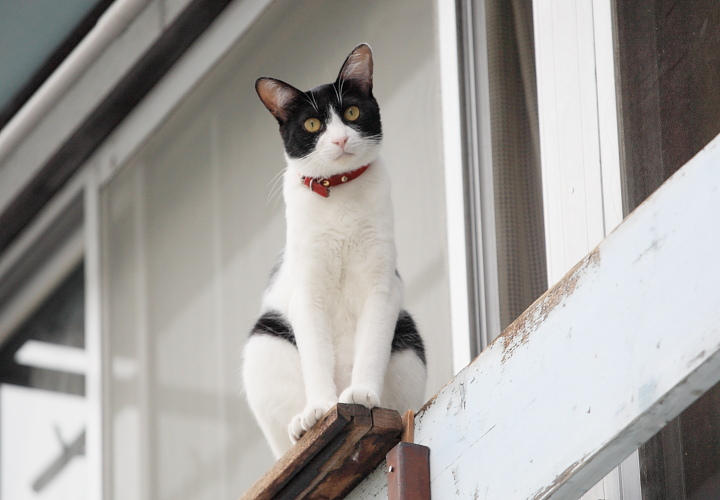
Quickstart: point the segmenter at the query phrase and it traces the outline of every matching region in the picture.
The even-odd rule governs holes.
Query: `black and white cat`
[[[346,59],[336,81],[304,92],[273,78],[259,78],[255,86],[260,99],[278,121],[288,163],[284,175],[284,197],[286,205],[286,246],[263,298],[262,314],[255,325],[245,348],[243,375],[247,399],[276,457],[281,456],[337,402],[386,407],[402,411],[418,408],[424,400],[426,364],[423,342],[410,315],[401,308],[403,297],[402,283],[396,271],[393,212],[388,172],[378,156],[382,135],[379,107],[372,93],[373,61],[370,47],[362,43]]]

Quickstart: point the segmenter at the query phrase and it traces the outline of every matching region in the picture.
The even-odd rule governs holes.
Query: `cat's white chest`
[[[300,211],[294,206],[293,215],[288,217],[288,238],[286,250],[293,279],[292,287],[301,287],[312,290],[317,299],[325,304],[327,314],[336,322],[347,318],[352,321],[364,299],[373,289],[379,273],[392,273],[394,268],[395,249],[387,222],[382,220],[386,215],[361,203],[341,203],[349,200],[312,199]]]
[[[294,314],[306,314],[306,311],[293,311],[291,304],[299,294],[309,295],[319,314],[323,314],[330,323],[330,330],[336,343],[343,344],[343,337],[354,335],[357,319],[368,296],[379,288],[395,287],[395,266],[396,254],[393,235],[392,209],[387,174],[382,164],[378,162],[371,166],[363,176],[353,181],[353,185],[341,186],[332,191],[328,199],[318,195],[301,184],[297,175],[290,171],[286,174],[284,194],[286,203],[287,241],[281,275],[266,298],[273,302],[273,307],[288,315],[292,323]]]

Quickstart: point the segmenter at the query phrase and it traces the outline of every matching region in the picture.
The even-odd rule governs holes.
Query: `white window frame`
[[[87,498],[103,498],[103,435],[104,379],[102,371],[102,332],[99,320],[100,316],[99,274],[97,268],[99,256],[97,245],[99,241],[91,193],[98,193],[87,170],[75,178],[43,210],[38,217],[16,241],[5,251],[0,259],[0,283],[12,274],[32,250],[36,252],[45,235],[63,214],[72,211],[71,207],[80,202],[82,209],[77,221],[73,219],[74,230],[58,247],[39,247],[46,255],[37,268],[22,276],[16,295],[0,312],[0,343],[4,340],[25,321],[74,268],[84,260],[85,285],[85,373],[86,387],[84,400],[87,410],[85,455],[87,467]]]
[[[446,155],[445,171],[448,226],[448,244],[450,251],[451,287],[453,322],[453,344],[456,351],[454,361],[456,373],[501,333],[494,199],[494,182],[490,114],[490,86],[488,76],[487,46],[484,34],[486,19],[484,2],[465,0],[456,3],[438,0],[437,5],[441,50],[443,107],[446,114],[443,125],[445,135],[444,148],[453,150],[453,155]],[[455,331],[456,318],[463,313],[465,321],[460,330]],[[463,71],[459,70],[459,59],[462,59]]]
[[[548,279],[549,283],[556,283],[584,255],[588,253],[622,221],[622,197],[620,179],[619,135],[615,89],[615,68],[611,1],[576,2],[567,0],[534,1],[533,8],[539,110],[539,121]],[[641,500],[639,458],[637,451],[586,494],[585,499],[604,498],[608,500]]]
[[[458,372],[501,333],[494,209],[494,188],[491,140],[489,87],[485,38],[475,33],[485,22],[484,4],[474,5],[472,0],[463,0],[458,7],[464,11],[460,17],[455,3],[439,0],[437,4],[441,70],[441,93],[443,112],[443,146],[445,154],[445,178],[450,280],[454,373]],[[458,57],[462,52],[464,69],[463,90],[457,75],[461,74]],[[464,51],[458,48],[459,35]]]
[[[441,72],[440,79],[442,107],[446,211],[448,250],[448,263],[451,301],[450,305],[453,352],[453,373],[457,373],[471,361],[475,347],[471,337],[468,271],[468,242],[466,227],[466,200],[464,187],[465,183],[463,172],[461,115],[460,104],[460,88],[458,80],[459,69],[458,65],[457,24],[456,12],[453,3],[440,1],[437,5]]]

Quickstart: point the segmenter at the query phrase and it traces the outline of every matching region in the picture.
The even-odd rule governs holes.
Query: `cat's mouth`
[[[337,161],[342,161],[355,156],[355,154],[351,152],[345,151],[343,150],[338,153],[334,160]]]

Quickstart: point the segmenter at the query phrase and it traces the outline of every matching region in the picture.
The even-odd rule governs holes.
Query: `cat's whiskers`
[[[274,186],[284,173],[286,169],[287,168],[284,168],[274,175],[272,179],[267,183],[267,187],[272,185]]]
[[[305,100],[313,107],[316,113],[319,113],[319,111],[313,95],[311,90],[310,92],[309,90],[310,97],[309,98],[307,94],[304,95]]]
[[[344,107],[343,106],[342,99],[344,94],[343,90],[343,86],[345,81],[345,79],[343,76],[340,80],[339,90],[338,93],[338,97],[340,108]]]
[[[319,108],[316,101],[314,93],[311,91],[309,92],[312,99],[312,103],[315,110],[318,114],[320,113]]]
[[[341,109],[343,106],[342,101],[344,96],[346,92],[343,88],[345,80],[343,77],[340,82],[340,86],[339,90],[338,99]]]
[[[280,198],[283,185],[282,180],[287,169],[287,167],[276,174],[267,185],[271,185],[267,199],[266,204],[268,206],[274,197],[275,199],[275,203],[273,207],[275,209]]]
[[[333,88],[335,92],[338,102],[341,108],[342,108],[342,97],[340,92],[340,88],[342,84],[342,79],[339,86],[334,83],[333,84]]]
[[[303,173],[309,177],[320,177],[323,172],[323,167],[325,162],[321,159],[314,156],[306,157],[301,160],[303,160],[302,165]]]
[[[330,167],[336,158],[333,155],[330,151],[325,151],[321,153],[316,151],[315,154],[305,157],[301,159],[301,165],[303,174],[309,177],[317,177],[315,178],[325,177],[329,175],[328,167]]]

